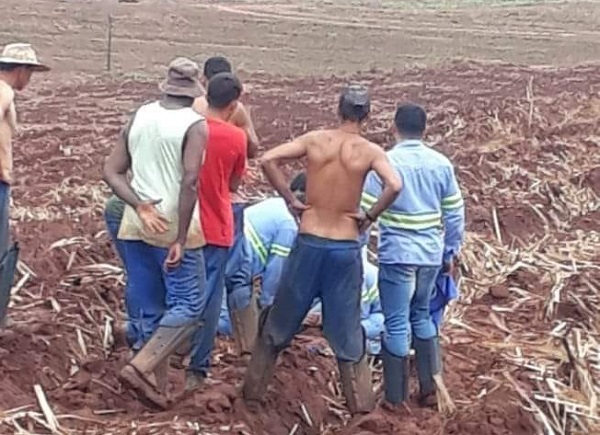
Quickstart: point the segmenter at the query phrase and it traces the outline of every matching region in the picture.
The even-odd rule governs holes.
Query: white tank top
[[[143,106],[138,109],[128,135],[128,147],[131,158],[132,188],[142,200],[162,200],[156,207],[170,223],[168,233],[160,234],[151,234],[145,231],[135,211],[130,206],[126,206],[118,237],[127,240],[142,240],[154,246],[168,247],[176,240],[178,226],[178,212],[179,196],[183,171],[183,145],[188,129],[195,123],[205,118],[191,108],[165,109],[158,101]],[[204,245],[204,239],[201,228],[198,204],[196,205],[188,233],[186,248],[196,248]]]

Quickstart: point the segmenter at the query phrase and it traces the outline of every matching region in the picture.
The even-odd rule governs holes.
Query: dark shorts
[[[322,299],[322,312],[323,332],[338,359],[345,361],[357,362],[365,353],[365,339],[360,320],[360,302],[363,271],[359,241],[344,241],[327,239],[305,234],[299,234],[284,267],[282,278],[273,304],[266,319],[263,331],[268,341],[278,349],[282,349],[289,344],[309,310],[315,298]]]

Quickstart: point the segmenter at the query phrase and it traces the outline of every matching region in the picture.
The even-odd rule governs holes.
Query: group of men
[[[205,61],[202,87],[196,63],[182,57],[173,61],[161,86],[162,99],[137,109],[104,167],[105,179],[116,195],[107,204],[106,219],[128,275],[125,295],[128,319],[127,338],[134,355],[119,375],[141,398],[161,407],[169,406],[166,381],[169,358],[179,367],[188,355],[185,389],[189,391],[204,385],[217,332],[233,334],[239,355],[251,355],[241,392],[247,403],[263,399],[279,355],[306,321],[318,320],[338,361],[343,394],[352,413],[370,412],[375,405],[367,354],[382,353],[386,402],[395,407],[408,399],[409,351],[414,348],[422,404],[436,403],[435,376],[441,373],[441,355],[438,337],[439,325],[430,312],[436,285],[449,279],[453,261],[461,246],[464,228],[463,200],[450,161],[421,142],[427,121],[423,108],[410,104],[399,106],[394,118],[398,142],[388,153],[361,135],[370,111],[369,93],[363,86],[346,86],[339,99],[340,124],[336,128],[309,132],[288,143],[270,149],[260,157],[261,168],[279,195],[251,205],[233,199],[244,174],[247,159],[256,156],[258,141],[247,109],[239,101],[243,89],[226,59],[216,56]],[[366,261],[367,234],[373,224],[379,225],[378,268]],[[306,170],[288,183],[279,163],[306,157]]]
[[[279,355],[306,321],[317,320],[337,358],[343,393],[351,413],[371,412],[375,404],[367,353],[382,354],[385,401],[395,407],[408,400],[409,352],[414,349],[422,404],[431,405],[436,402],[435,376],[441,373],[438,314],[431,299],[448,287],[453,261],[461,247],[464,229],[464,205],[451,162],[421,141],[427,124],[424,109],[410,103],[399,107],[394,118],[397,143],[389,152],[362,137],[370,111],[369,93],[363,86],[346,86],[338,101],[339,126],[310,132],[262,154],[259,165],[279,195],[251,205],[237,193],[249,158],[257,157],[258,141],[248,109],[239,101],[244,88],[225,58],[215,57],[206,60],[202,76],[196,63],[184,57],[173,60],[164,81],[160,85],[161,99],[137,108],[104,165],[104,178],[115,194],[106,203],[105,220],[126,272],[127,341],[132,355],[119,377],[145,402],[163,408],[170,404],[167,388],[168,363],[180,366],[187,358],[185,390],[192,391],[202,386],[208,374],[216,331],[233,334],[239,353],[251,355],[241,391],[247,403],[263,399]],[[12,164],[12,137],[15,127],[14,91],[25,87],[33,71],[47,71],[28,44],[7,45],[0,59],[0,242],[3,254],[0,293],[4,295],[5,270],[11,270],[7,226]],[[306,170],[288,183],[279,165],[283,161],[306,158]],[[378,268],[367,261],[366,252],[369,230],[375,223],[378,227]]]

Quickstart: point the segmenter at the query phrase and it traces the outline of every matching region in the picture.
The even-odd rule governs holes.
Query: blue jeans
[[[10,236],[9,229],[10,205],[10,196],[11,190],[10,185],[0,180],[0,257],[2,257],[9,247],[9,240]]]
[[[225,270],[227,263],[229,248],[210,245],[206,245],[203,249],[205,263],[206,275],[207,302],[202,312],[200,317],[203,323],[202,327],[197,333],[193,340],[192,357],[188,369],[191,371],[199,372],[206,377],[210,364],[210,360],[215,341],[223,298],[223,293],[225,278]]]
[[[418,338],[425,340],[437,336],[437,330],[432,320],[430,312],[430,303],[440,266],[419,266],[396,264],[380,264],[378,281],[381,304],[385,319],[385,329],[383,344],[388,352],[396,356],[401,357],[409,356],[412,334]]]
[[[270,307],[262,330],[268,343],[279,352],[288,346],[317,296],[322,300],[322,321],[324,334],[338,359],[347,362],[358,362],[365,353],[365,335],[360,321],[361,315],[360,308],[361,288],[363,272],[359,241],[332,240],[306,234],[299,234],[284,267],[280,284],[272,306]]]
[[[125,259],[125,241],[121,240],[117,238],[122,218],[122,216],[116,216],[109,213],[105,209],[104,217],[107,229],[110,236],[115,246],[117,252],[126,270]]]
[[[126,338],[128,345],[138,351],[142,341],[140,340],[141,332],[138,328],[140,323],[138,317],[142,307],[135,306],[135,300],[131,298],[127,277],[126,277],[124,293],[125,307],[127,316],[126,327]],[[126,274],[127,272],[127,266],[125,256],[125,246],[126,242],[117,238],[122,218],[122,216],[117,216],[110,213],[105,210],[104,217],[108,232],[115,246],[117,253],[121,260]]]
[[[205,275],[202,249],[195,249],[185,250],[180,264],[177,268],[165,270],[164,265],[168,249],[153,246],[141,241],[124,240],[124,255],[127,261],[127,277],[128,283],[127,296],[128,311],[132,312],[129,321],[133,323],[133,328],[137,333],[134,349],[143,346],[150,338],[158,326],[178,327],[197,322],[206,299],[205,286]]]

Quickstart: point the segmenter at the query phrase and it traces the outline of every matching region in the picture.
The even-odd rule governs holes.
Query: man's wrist
[[[377,220],[377,216],[374,214],[373,214],[372,210],[366,210],[365,213],[365,215],[370,222],[374,222]]]

